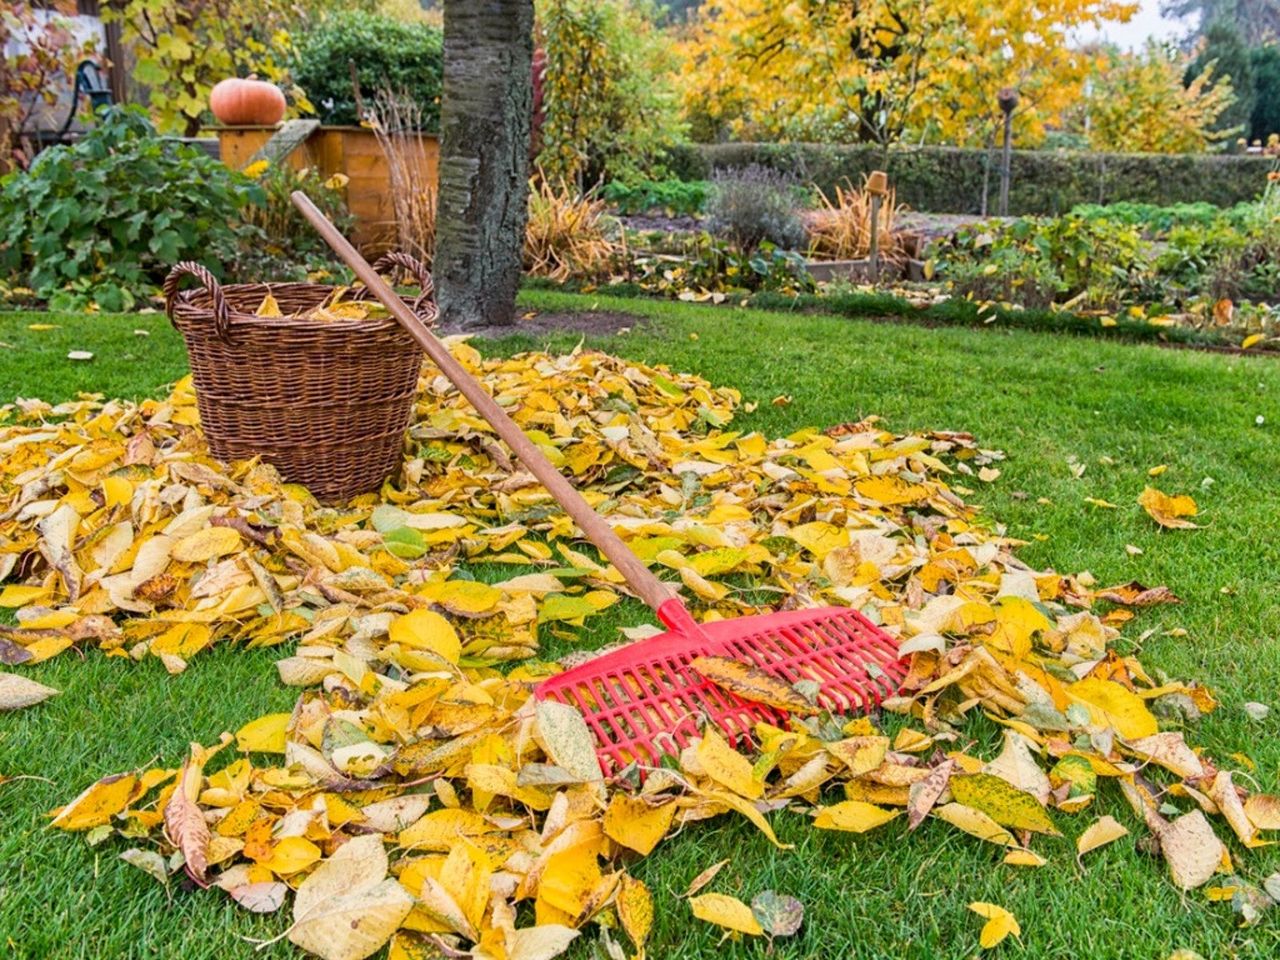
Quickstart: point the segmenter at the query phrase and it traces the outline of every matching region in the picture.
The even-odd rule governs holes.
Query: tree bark
[[[511,324],[515,317],[515,297],[520,278],[527,212],[531,113],[532,104],[533,0],[444,0],[444,63],[436,250],[433,266],[442,318],[449,325],[465,327]]]

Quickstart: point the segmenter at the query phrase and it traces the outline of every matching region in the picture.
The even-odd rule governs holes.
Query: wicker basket
[[[203,429],[213,455],[224,462],[259,457],[276,466],[287,480],[305,485],[320,501],[336,502],[377,488],[399,465],[423,356],[420,346],[391,317],[322,321],[286,316],[271,319],[254,315],[267,293],[273,294],[284,314],[306,312],[327,302],[336,288],[312,283],[221,285],[204,267],[190,261],[174,266],[163,285],[168,316],[185,339]],[[430,274],[420,262],[404,254],[387,254],[374,265],[381,272],[402,268],[420,283],[422,292],[410,305],[424,324],[433,325],[437,315]],[[177,291],[185,276],[197,278],[202,288]],[[356,287],[345,299],[361,299],[367,291]]]

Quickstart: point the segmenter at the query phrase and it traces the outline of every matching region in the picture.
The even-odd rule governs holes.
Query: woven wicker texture
[[[185,261],[174,266],[164,285],[167,314],[185,340],[203,429],[213,455],[224,462],[259,457],[277,467],[286,479],[306,486],[321,502],[337,502],[377,488],[400,465],[403,439],[410,418],[423,351],[391,316],[359,320],[311,320],[293,317],[323,305],[332,298],[337,288],[311,283],[221,285],[202,265]],[[416,316],[430,327],[437,318],[431,275],[421,263],[405,254],[387,254],[374,265],[383,274],[400,268],[419,283],[422,293],[411,303]],[[254,315],[267,293],[272,293],[286,317],[269,318]],[[179,292],[179,284],[189,275],[202,286]],[[344,294],[344,301],[363,299],[366,292],[359,287]]]

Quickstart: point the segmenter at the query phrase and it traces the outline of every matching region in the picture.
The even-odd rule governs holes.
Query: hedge
[[[1256,156],[1188,154],[1183,155],[1094,153],[1058,151],[1013,151],[1010,214],[1055,215],[1080,204],[1126,201],[1168,205],[1183,202],[1205,201],[1224,207],[1255,199],[1264,186],[1273,160]],[[826,192],[847,179],[857,185],[868,171],[886,166],[883,149],[870,145],[730,143],[706,145],[683,145],[670,149],[665,165],[682,180],[706,179],[717,168],[739,168],[755,163],[781,170],[804,182],[814,182]],[[941,213],[981,213],[984,171],[990,162],[988,213],[995,213],[999,187],[998,154],[974,149],[930,146],[892,149],[886,165],[897,191],[897,200],[915,209]]]

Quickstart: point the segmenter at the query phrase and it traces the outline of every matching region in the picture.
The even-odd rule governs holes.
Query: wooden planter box
[[[355,221],[353,241],[368,255],[383,252],[396,245],[395,216],[388,163],[374,133],[366,128],[342,126],[320,126],[285,159],[294,169],[313,168],[326,177],[341,173],[347,177],[346,204]],[[234,169],[243,169],[276,131],[276,127],[238,126],[211,128],[218,135],[221,161]],[[420,134],[429,181],[436,181],[439,155],[438,137],[433,134]]]

